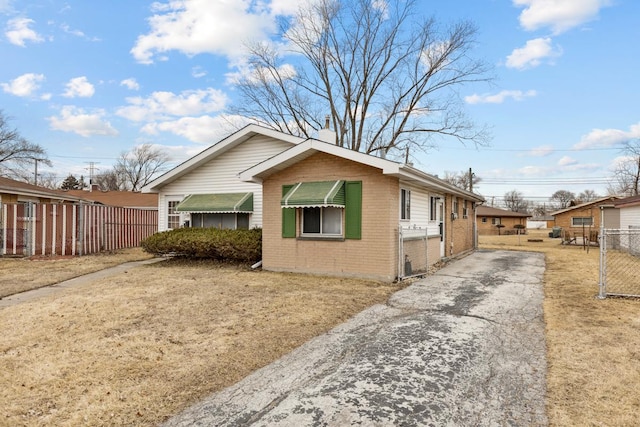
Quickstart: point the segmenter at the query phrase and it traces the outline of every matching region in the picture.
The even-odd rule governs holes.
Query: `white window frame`
[[[403,188],[401,188],[400,193],[400,220],[407,221],[411,219],[411,190]]]
[[[501,224],[501,218],[499,217],[493,217],[492,220],[492,225],[497,225]]]
[[[307,208],[300,208],[300,237],[321,237],[334,238],[338,237],[342,238],[344,235],[344,208],[338,207],[318,207],[314,208],[311,207]],[[328,233],[324,232],[324,228],[325,224],[324,219],[324,214],[327,209],[336,210],[340,212],[340,216],[339,227],[340,229],[338,233]],[[319,209],[320,215],[320,231],[316,233],[317,232],[305,232],[305,226],[304,222],[305,212],[308,209]]]
[[[467,219],[468,217],[468,201],[466,200],[463,201],[462,215],[463,219]]]
[[[178,204],[184,199],[184,196],[167,196],[165,202],[165,206],[166,210],[165,215],[166,225],[166,229],[170,230],[182,227],[183,217],[181,213],[173,211]],[[177,227],[174,228],[170,226],[172,223],[171,218],[177,218]],[[172,210],[171,204],[175,203]]]

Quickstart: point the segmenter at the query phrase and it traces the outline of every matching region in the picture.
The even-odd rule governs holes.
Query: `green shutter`
[[[281,208],[282,214],[282,238],[296,238],[296,208]],[[295,185],[284,185],[282,188],[282,195],[284,196]]]
[[[347,181],[345,184],[345,239],[361,239],[362,211],[362,181]]]

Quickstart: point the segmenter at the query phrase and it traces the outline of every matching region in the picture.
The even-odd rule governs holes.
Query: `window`
[[[458,198],[454,196],[453,201],[452,212],[454,213],[456,217],[458,216],[459,212],[459,205]]]
[[[430,217],[429,216],[430,221],[436,221],[437,219],[437,205],[439,198],[437,197],[430,197],[430,209],[429,213]]]
[[[295,195],[296,187],[300,190],[300,185],[283,185],[282,190],[282,238],[311,237],[342,237],[346,239],[361,239],[362,227],[362,181],[341,181],[343,187],[339,193],[344,193],[343,201],[333,199],[334,206],[323,206],[319,201],[315,207],[316,201],[308,198],[313,196],[313,191],[321,190],[325,187],[323,183],[310,183],[306,184],[307,192],[300,192],[300,196]],[[323,197],[332,197],[332,193]],[[285,208],[285,200],[288,204]]]
[[[400,219],[405,220],[409,220],[410,218],[410,203],[411,203],[410,199],[411,194],[410,190],[402,189],[401,190],[401,201],[400,199],[401,205],[400,207],[401,211],[401,215]]]
[[[493,225],[497,225],[501,224],[501,221],[499,217],[495,217],[497,218],[492,218],[492,223]]]
[[[571,218],[572,222],[572,227],[590,226],[593,225],[593,218],[591,217],[573,217]]]
[[[487,223],[487,219],[486,217],[482,217],[481,221],[483,222],[481,223]]]
[[[180,202],[180,200],[167,200],[167,229],[176,229],[180,227],[180,213],[176,211],[176,207]]]
[[[302,209],[302,235],[317,235],[342,236],[342,219],[343,209],[335,207],[311,207]]]
[[[249,229],[249,213],[191,213],[191,227],[198,228],[207,228],[209,227],[221,229]]]
[[[465,200],[463,205],[462,214],[464,219],[467,219],[468,217],[468,202],[469,201]]]

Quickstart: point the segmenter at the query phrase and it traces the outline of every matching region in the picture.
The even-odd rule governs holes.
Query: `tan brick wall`
[[[572,217],[593,217],[593,223],[591,227],[592,230],[599,230],[601,218],[601,209],[597,206],[584,209],[575,209],[555,216],[554,226],[558,226],[566,230],[573,232],[582,232],[583,226],[576,227],[572,227]],[[584,228],[588,232],[589,227]]]
[[[502,217],[501,216],[500,220],[504,227],[499,230],[497,226],[491,222],[496,217],[486,216],[488,222],[484,223],[482,221],[482,217],[479,216],[477,219],[478,227],[478,231],[479,235],[491,235],[506,234],[505,232],[513,234],[515,232],[514,225],[519,224],[523,224],[526,228],[526,218]]]
[[[474,248],[474,212],[471,201],[467,201],[467,218],[463,218],[462,211],[464,204],[464,200],[458,197],[458,214],[457,219],[452,219],[451,213],[453,212],[453,201],[454,197],[450,195],[446,195],[445,200],[445,256],[455,256]]]
[[[378,169],[322,153],[317,153],[269,177],[263,183],[263,268],[267,270],[286,271],[374,278],[389,281],[397,278],[397,228],[399,213],[399,179],[383,175]],[[297,182],[335,180],[362,181],[362,240],[331,241],[281,238],[282,216],[280,203],[283,185],[293,184]]]

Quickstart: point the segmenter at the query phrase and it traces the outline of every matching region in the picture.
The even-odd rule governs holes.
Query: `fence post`
[[[76,225],[77,233],[77,247],[78,255],[80,256],[84,255],[84,221],[85,211],[84,207],[85,205],[82,201],[77,205],[77,212],[78,212]]]
[[[606,232],[607,230],[602,227],[600,230],[600,253],[599,260],[600,264],[599,275],[599,293],[597,299],[606,299],[606,263],[607,237]]]

